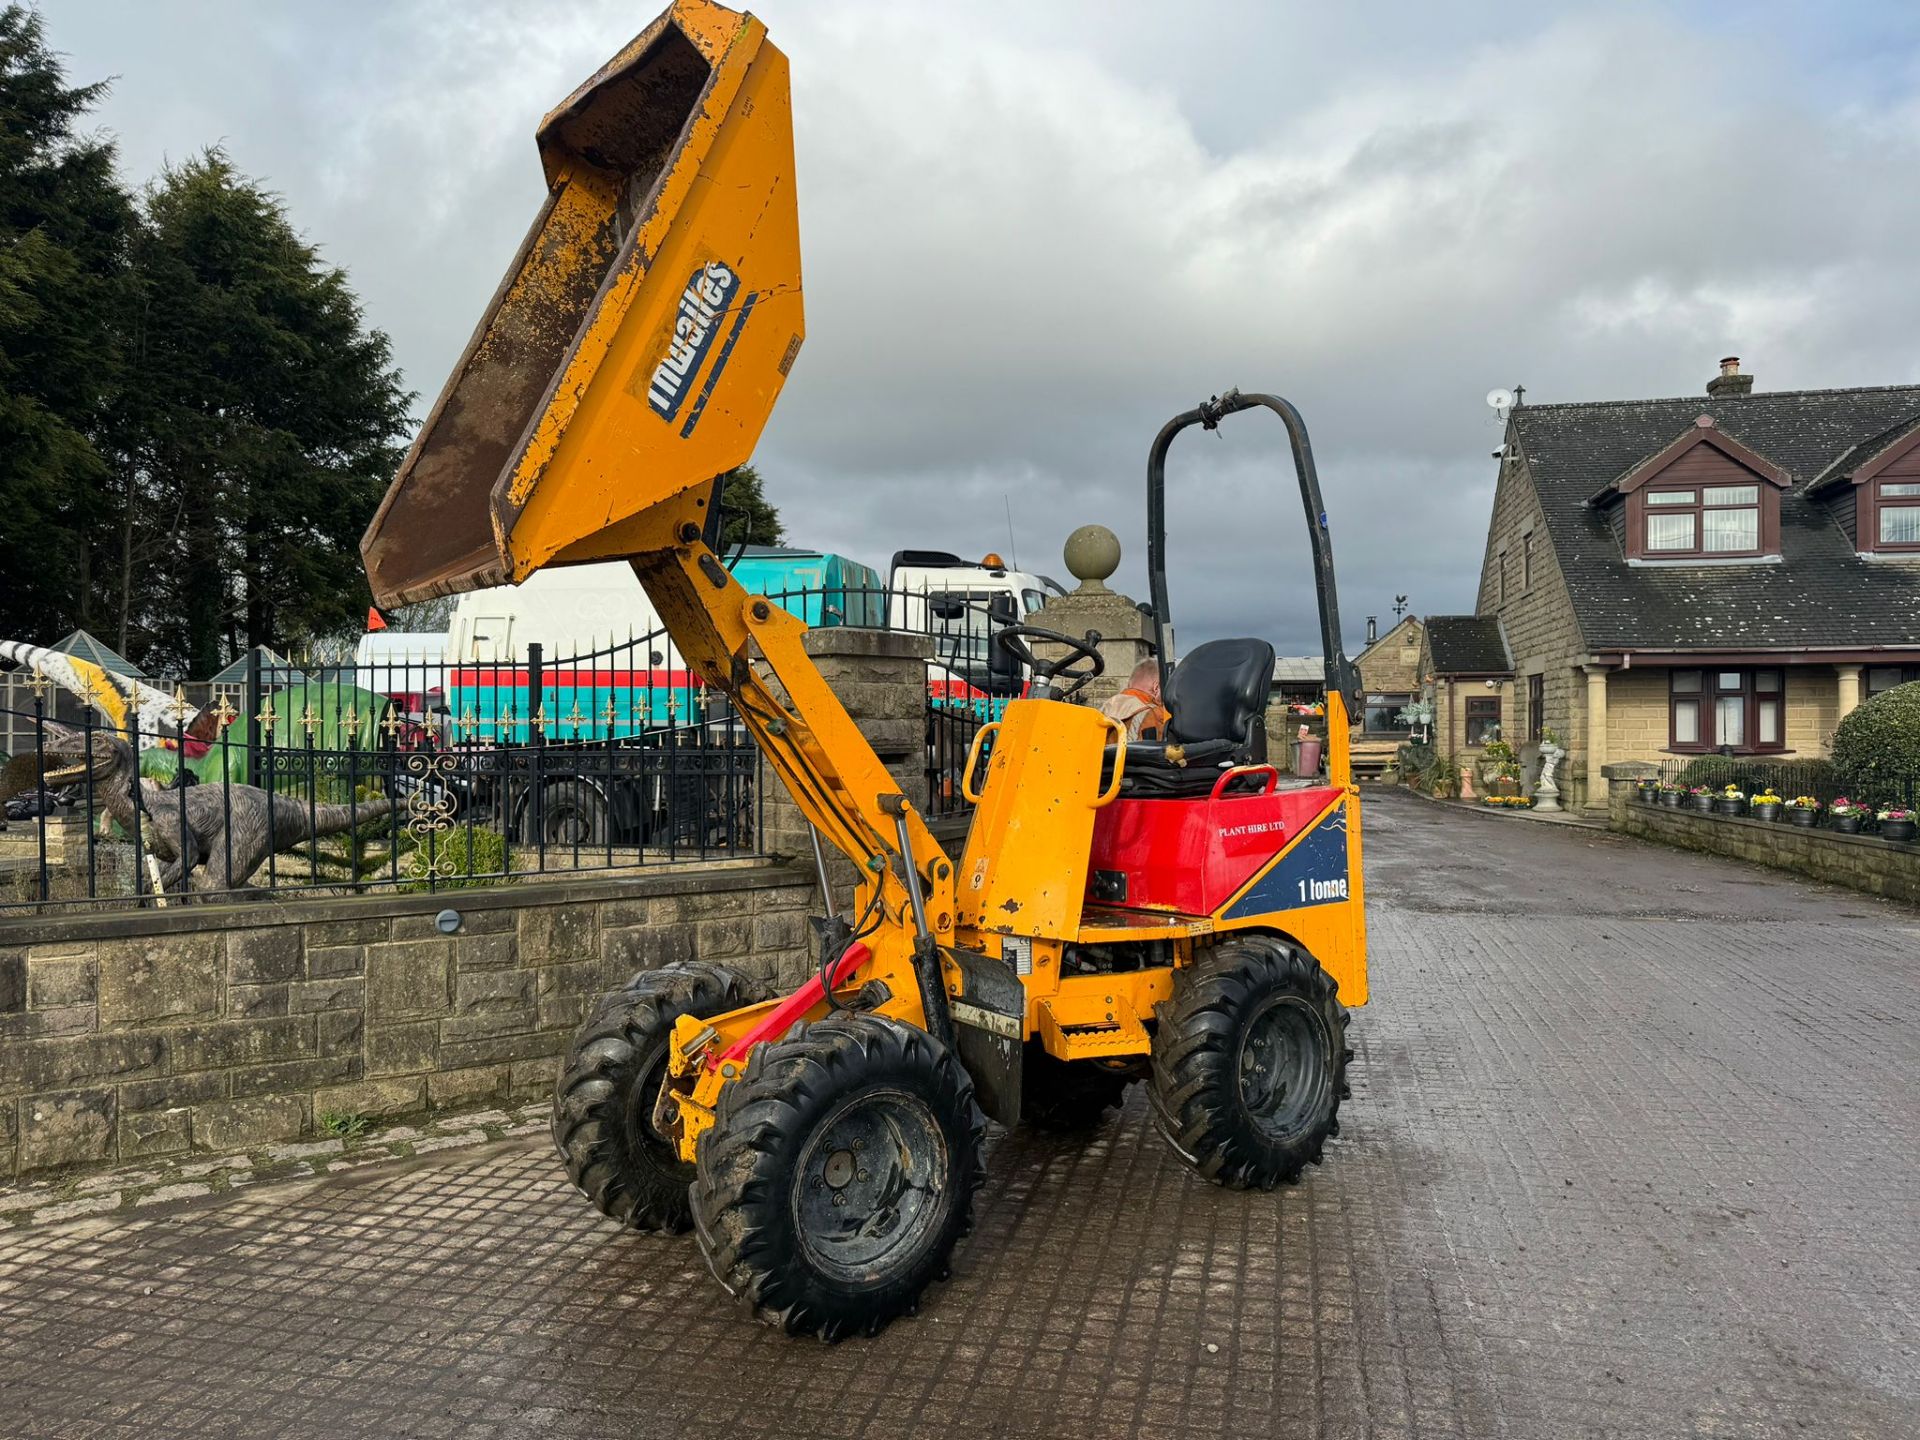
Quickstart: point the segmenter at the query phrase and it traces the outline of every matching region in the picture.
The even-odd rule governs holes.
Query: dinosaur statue
[[[144,846],[164,862],[159,881],[162,891],[189,891],[193,872],[201,868],[213,891],[241,891],[270,854],[351,830],[392,811],[395,802],[387,796],[354,803],[310,806],[297,797],[279,796],[253,785],[200,785],[178,790],[139,776],[135,751],[116,733],[103,729],[86,734],[65,725],[46,725],[46,755],[72,763],[46,771],[42,781],[50,788],[88,780],[107,811],[129,835],[134,832],[136,799],[143,813],[138,823]]]

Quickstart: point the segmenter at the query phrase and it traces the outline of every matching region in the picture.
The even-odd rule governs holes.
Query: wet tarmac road
[[[1091,1143],[1015,1132],[995,1144],[976,1231],[918,1319],[834,1348],[785,1340],[731,1310],[688,1241],[619,1235],[567,1189],[543,1143],[530,1140],[0,1237],[0,1434],[12,1436],[1512,1436],[1912,1436],[1920,1428],[1920,912],[1589,831],[1451,812],[1397,794],[1369,803],[1374,1000],[1355,1023],[1354,1093],[1325,1167],[1272,1196],[1221,1192],[1191,1177],[1151,1129],[1141,1097]]]

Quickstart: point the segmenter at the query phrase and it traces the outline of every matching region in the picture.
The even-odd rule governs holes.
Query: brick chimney
[[[1728,356],[1721,359],[1719,372],[1706,386],[1707,395],[1716,398],[1751,394],[1754,381],[1752,376],[1740,372],[1739,356]]]

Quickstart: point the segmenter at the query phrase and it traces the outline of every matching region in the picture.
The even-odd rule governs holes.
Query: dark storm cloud
[[[1546,7],[1370,6],[910,6],[836,1],[766,6],[773,35],[793,59],[810,339],[758,458],[795,537],[879,563],[903,545],[1003,548],[1010,503],[1022,562],[1057,571],[1060,540],[1090,518],[1112,524],[1129,550],[1120,580],[1139,593],[1144,452],[1161,420],[1226,384],[1288,393],[1312,425],[1336,538],[1349,636],[1404,591],[1422,611],[1471,610],[1499,430],[1481,401],[1488,388],[1524,380],[1535,400],[1697,392],[1722,353],[1741,353],[1764,389],[1913,380],[1920,286],[1912,261],[1920,110],[1908,27],[1796,29],[1778,8]],[[106,115],[137,174],[216,138],[283,191],[305,229],[351,271],[373,322],[389,331],[425,410],[510,256],[540,196],[531,133],[538,116],[645,21],[650,3],[116,4],[49,7],[51,31],[81,77],[119,75]],[[1256,629],[1288,652],[1317,649],[1301,522],[1277,427],[1253,416],[1175,452],[1172,559],[1183,636]]]

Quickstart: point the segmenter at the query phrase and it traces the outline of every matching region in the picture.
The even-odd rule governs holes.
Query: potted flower
[[[1658,788],[1657,800],[1660,804],[1669,807],[1679,807],[1685,799],[1686,793],[1683,788],[1676,784],[1661,782]]]
[[[1714,794],[1703,786],[1690,786],[1686,792],[1686,800],[1688,807],[1703,813],[1710,813],[1714,805]]]
[[[1821,807],[1819,800],[1814,796],[1800,795],[1787,802],[1785,808],[1785,817],[1789,823],[1803,827],[1811,827],[1816,823]]]
[[[1636,781],[1635,796],[1641,803],[1652,804],[1657,803],[1661,784],[1657,777],[1646,777]]]
[[[1749,811],[1753,818],[1769,821],[1778,819],[1783,802],[1781,797],[1768,786],[1761,792],[1754,794],[1749,800]]]
[[[1724,815],[1738,815],[1746,799],[1746,794],[1735,785],[1730,783],[1720,791],[1712,792],[1712,812]]]
[[[1490,807],[1508,809],[1531,808],[1533,802],[1531,798],[1524,795],[1503,795],[1495,794],[1483,797],[1483,804]]]
[[[1480,775],[1483,793],[1502,797],[1519,795],[1520,791],[1520,765],[1517,753],[1510,743],[1501,738],[1496,730],[1483,746]]]
[[[1858,833],[1870,807],[1853,802],[1850,798],[1843,796],[1835,799],[1828,808],[1829,818],[1832,828],[1839,833],[1852,834]]]
[[[1901,806],[1891,806],[1878,811],[1877,817],[1882,838],[1900,842],[1911,841],[1920,827],[1916,822],[1915,811]]]

